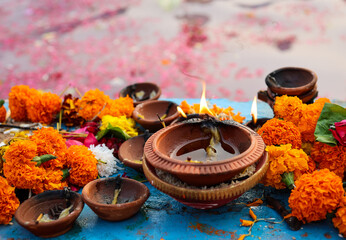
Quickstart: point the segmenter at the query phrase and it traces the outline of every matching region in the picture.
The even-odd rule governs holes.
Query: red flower
[[[334,137],[342,146],[346,146],[346,119],[339,122],[334,123],[335,127],[335,131],[334,129],[329,129],[332,133]]]

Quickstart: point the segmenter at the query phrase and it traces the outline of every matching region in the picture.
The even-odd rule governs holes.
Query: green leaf
[[[118,127],[114,127],[109,124],[107,128],[98,132],[96,135],[96,139],[99,140],[103,138],[104,136],[108,135],[112,135],[113,137],[120,138],[126,140],[132,137],[127,134],[127,133],[120,128]]]
[[[336,104],[329,103],[325,103],[325,104],[318,120],[314,134],[316,138],[316,141],[320,142],[325,143],[331,146],[336,146],[337,144],[337,140],[333,137],[332,132],[328,129],[330,129],[330,126],[334,125],[335,122],[339,122],[345,119],[346,119],[346,109]]]

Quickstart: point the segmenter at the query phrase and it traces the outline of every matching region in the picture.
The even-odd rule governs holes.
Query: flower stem
[[[293,189],[294,187],[294,174],[293,172],[289,172],[289,173],[286,172],[281,175],[282,179],[282,183],[283,181],[289,189]]]
[[[41,165],[43,163],[53,159],[56,159],[57,157],[50,154],[45,154],[47,155],[38,156],[34,157],[32,161],[37,162],[37,166]]]
[[[63,172],[62,181],[64,181],[70,174],[69,173],[69,169],[62,169],[61,171]]]

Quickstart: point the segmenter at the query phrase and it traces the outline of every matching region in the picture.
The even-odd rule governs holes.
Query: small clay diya
[[[271,119],[272,118],[258,118],[255,124],[253,120],[248,121],[245,125],[246,126],[257,132],[257,130],[263,126],[267,121]]]
[[[148,82],[144,82],[142,83],[138,83],[131,85],[128,86],[121,90],[119,94],[120,97],[126,97],[127,95],[133,99],[134,100],[134,104],[135,106],[144,102],[151,100],[156,100],[160,97],[161,93],[161,90],[159,86],[154,83]]]
[[[15,213],[15,218],[18,224],[37,236],[46,238],[59,236],[67,232],[72,228],[73,224],[80,214],[84,206],[81,195],[75,192],[60,190],[56,190],[52,191],[47,191],[30,198],[20,205]],[[38,220],[46,213],[53,220],[56,214],[64,209],[68,209],[70,207],[68,215],[49,222],[42,222]]]
[[[281,68],[272,72],[266,77],[265,81],[269,89],[274,93],[282,95],[293,95],[298,96],[311,91],[315,87],[317,80],[317,75],[312,71],[308,69],[303,68],[291,67],[284,67],[286,68]]]
[[[121,183],[119,187],[119,178],[112,177],[110,178],[101,178],[88,183],[83,189],[82,194],[83,199],[86,204],[101,218],[108,221],[119,221],[127,219],[136,214],[150,195],[149,190],[144,184],[132,179],[126,178],[121,178]],[[117,201],[113,202],[116,191],[118,194]]]
[[[126,166],[130,167],[140,172],[143,172],[142,165],[143,158],[144,156],[144,152],[143,148],[146,141],[151,135],[150,133],[146,133],[148,134],[143,134],[129,139],[123,143],[121,145],[119,149],[118,154],[119,160],[123,162]]]
[[[266,172],[269,166],[268,155],[266,151],[257,163],[255,171],[253,175],[248,178],[233,185],[226,185],[219,188],[195,189],[180,187],[174,185],[161,179],[157,174],[155,168],[144,158],[143,164],[143,168],[145,175],[150,183],[156,188],[161,191],[165,193],[178,201],[188,206],[199,209],[206,209],[217,208],[222,206],[228,203],[237,198],[250,189],[256,185],[262,179]]]
[[[232,121],[219,121],[212,119],[203,120],[199,119],[193,119],[172,125],[157,132],[151,136],[145,144],[144,151],[146,161],[156,168],[170,173],[189,185],[200,186],[212,186],[229,180],[237,174],[243,171],[249,166],[257,162],[263,155],[265,151],[265,145],[261,137],[256,132],[245,126]],[[218,145],[211,146],[212,138],[214,137],[211,129],[215,129],[218,131],[220,140]],[[213,160],[207,159],[203,156],[212,155],[216,152],[217,158]]]
[[[151,132],[154,132],[162,128],[163,128],[163,122],[167,126],[174,120],[179,117],[179,113],[177,110],[178,105],[170,101],[159,100],[157,101],[150,101],[140,104],[136,106],[133,112],[133,116],[134,120],[146,129],[147,129]]]

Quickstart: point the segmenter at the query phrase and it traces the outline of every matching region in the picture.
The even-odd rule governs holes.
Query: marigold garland
[[[26,105],[30,98],[31,94],[33,91],[28,86],[24,85],[19,85],[11,88],[11,90],[9,94],[9,108],[11,112],[11,118],[15,120],[16,121],[27,121],[27,112]]]
[[[132,116],[132,113],[134,109],[133,99],[127,96],[125,97],[121,97],[117,99],[113,100],[108,100],[106,105],[105,107],[98,116],[101,118],[104,116],[109,115],[114,117],[118,117],[125,116],[129,118]]]
[[[79,110],[78,112],[81,117],[88,121],[93,119],[105,106],[105,105],[109,100],[109,96],[105,95],[103,91],[101,91],[98,89],[93,89],[95,90],[90,90],[86,92],[82,98],[78,101]]]
[[[126,118],[126,116],[115,117],[108,115],[104,115],[106,116],[102,117],[102,125],[100,128],[100,130],[104,130],[105,129],[110,125],[114,127],[118,127],[120,128],[128,134],[129,136],[134,137],[138,135],[138,132],[136,128],[135,129],[136,122],[131,118]]]
[[[282,174],[286,172],[286,173],[293,172],[295,180],[300,178],[309,168],[308,164],[309,158],[306,154],[302,149],[292,149],[291,144],[276,146],[267,146],[266,150],[269,154],[269,168],[264,177],[262,181],[267,186],[272,186],[278,189],[283,189],[287,187],[282,181]]]
[[[324,169],[324,168],[328,169],[333,172],[340,177],[343,178],[344,174],[344,169],[346,166],[346,147],[342,146],[335,146],[333,147],[326,144],[325,143],[315,142],[312,148],[310,153],[313,160],[318,163],[318,168],[320,169]]]
[[[49,161],[42,164],[42,166],[46,168],[57,169],[63,169],[66,165],[66,160],[65,156],[67,149],[65,142],[65,140],[58,131],[51,127],[49,128],[43,128],[33,132],[33,135],[29,139],[36,143],[37,147],[37,155],[51,154],[57,157],[57,158]]]
[[[55,94],[49,92],[47,93],[41,93],[37,91],[33,91],[32,95],[30,97],[30,101],[27,101],[26,108],[27,106],[27,111],[29,120],[33,122],[39,122],[45,124],[50,124],[53,120],[55,115],[60,111],[61,105],[61,100],[59,96]]]
[[[288,200],[290,208],[292,209],[292,215],[297,217],[301,221],[308,223],[314,221],[318,221],[326,218],[326,214],[330,213],[338,207],[342,201],[344,195],[344,191],[342,181],[335,173],[331,172],[327,169],[320,170],[317,170],[310,174],[310,173],[305,174],[295,181],[295,189],[293,189]]]
[[[301,140],[301,136],[299,131],[297,127],[291,122],[274,118],[269,120],[258,130],[258,134],[260,134],[264,141],[266,145],[276,145],[291,144],[293,148],[301,148],[302,143]]]
[[[12,219],[12,217],[19,206],[20,203],[18,199],[15,194],[15,188],[10,186],[5,178],[4,178],[0,176],[0,224],[9,224]]]
[[[72,145],[67,151],[68,167],[71,168],[69,173],[70,173],[68,180],[70,183],[76,185],[80,187],[84,186],[91,181],[97,178],[98,174],[97,167],[97,160],[93,154],[88,148],[83,145]]]
[[[5,162],[3,165],[3,171],[8,183],[18,188],[25,189],[31,189],[38,185],[43,179],[45,172],[43,168],[36,166],[36,162],[31,161],[37,154],[37,147],[35,143],[29,140],[24,140],[12,143],[6,151],[4,155]]]

